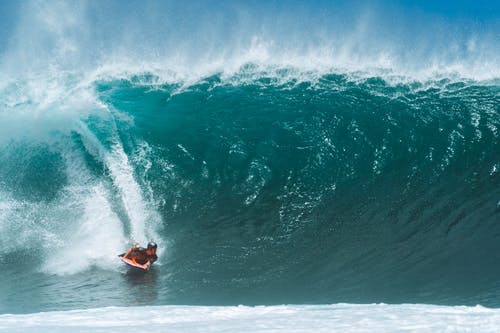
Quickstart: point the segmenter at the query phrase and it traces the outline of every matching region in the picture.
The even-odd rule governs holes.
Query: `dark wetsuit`
[[[142,265],[146,264],[150,260],[151,264],[156,261],[158,257],[157,256],[156,254],[148,255],[146,251],[146,249],[140,247],[138,248],[134,248],[130,254],[128,256],[129,259],[133,260]]]

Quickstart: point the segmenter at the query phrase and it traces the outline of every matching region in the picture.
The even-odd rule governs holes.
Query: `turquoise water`
[[[48,3],[34,0],[0,5],[0,98],[0,313],[28,313],[118,306],[181,305],[207,306],[357,303],[414,303],[500,307],[500,225],[500,97],[497,7],[468,8],[461,1],[452,12],[442,5],[377,2],[317,1],[303,2],[189,2],[66,2]],[[159,244],[159,260],[147,274],[130,271],[118,258],[135,240],[144,244],[152,239]]]
[[[2,194],[2,263],[4,271],[1,312],[21,312],[116,305],[172,304],[255,304],[369,302],[455,304],[499,306],[498,234],[500,165],[499,142],[499,85],[446,79],[392,84],[381,77],[356,78],[346,74],[325,74],[307,79],[285,79],[243,69],[230,78],[214,75],[188,85],[160,83],[157,76],[146,73],[123,79],[98,79],[87,87],[96,98],[85,104],[85,113],[63,110],[65,102],[58,101],[42,112],[35,125],[25,119],[26,134],[4,140],[0,150]],[[159,263],[147,274],[126,271],[116,256],[133,240],[156,239],[161,249]]]

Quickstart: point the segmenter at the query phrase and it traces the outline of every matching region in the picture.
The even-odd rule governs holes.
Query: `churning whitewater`
[[[312,327],[325,332],[339,324],[349,332],[365,332],[354,324],[360,317],[373,319],[380,332],[410,316],[409,332],[419,325],[438,332],[444,327],[426,322],[423,313],[435,314],[451,327],[466,330],[486,316],[482,331],[491,331],[498,321],[498,311],[475,306],[500,307],[500,79],[496,23],[470,27],[471,31],[454,28],[457,22],[440,23],[420,13],[413,23],[428,23],[419,32],[411,25],[384,39],[392,25],[381,25],[385,13],[400,13],[396,7],[350,5],[340,2],[320,16],[315,9],[322,1],[301,8],[323,25],[321,29],[300,19],[280,5],[270,4],[256,8],[240,2],[214,9],[195,3],[185,8],[173,2],[138,4],[30,1],[12,9],[11,26],[1,35],[0,116],[0,296],[0,331],[63,331],[72,327],[73,316],[103,319],[99,328],[82,322],[81,331],[97,331],[117,327],[107,316],[131,310],[156,318],[160,328],[188,327],[206,315],[228,319],[210,328],[252,331],[247,322],[263,315],[263,327],[290,328],[292,322],[300,332]],[[145,244],[152,239],[159,245],[159,259],[146,274],[131,271],[116,257],[136,241]],[[162,322],[163,314],[194,310],[183,322]],[[376,305],[358,306],[338,303],[420,303],[449,306]],[[423,42],[417,50],[408,43],[410,35]],[[304,322],[288,321],[289,314],[304,315]],[[388,311],[398,316],[377,320],[377,316]],[[31,324],[21,329],[12,323],[19,319]],[[273,306],[282,304],[338,304],[309,306]],[[433,31],[454,32],[451,40]],[[353,27],[341,23],[340,17],[354,21]],[[238,303],[257,308],[232,307]]]

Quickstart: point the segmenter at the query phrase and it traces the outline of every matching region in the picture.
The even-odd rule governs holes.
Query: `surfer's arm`
[[[138,241],[137,243],[136,241],[133,246],[123,255],[124,258],[128,258],[128,257],[132,251],[136,250],[139,245]]]
[[[134,246],[130,248],[123,256],[124,258],[128,258],[128,257],[132,251],[137,247]]]
[[[134,263],[136,266],[141,268],[145,270],[149,270],[150,266],[151,266],[151,262],[149,261],[148,260],[145,264],[141,264],[137,262],[134,262]]]
[[[144,265],[148,267],[149,270],[149,268],[158,258],[156,254],[151,254],[153,255],[150,255],[146,263],[144,263],[146,264]]]

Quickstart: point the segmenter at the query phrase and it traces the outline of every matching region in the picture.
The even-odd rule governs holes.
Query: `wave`
[[[461,30],[457,49],[446,43],[411,57],[413,48],[377,39],[370,43],[372,21],[360,17],[360,34],[326,43],[323,36],[338,35],[348,27],[330,26],[310,39],[301,34],[304,23],[289,15],[274,33],[266,19],[259,34],[255,29],[260,21],[254,10],[247,24],[232,27],[252,27],[248,33],[223,35],[225,30],[211,30],[214,39],[192,41],[176,49],[171,46],[207,25],[203,15],[195,28],[175,20],[163,26],[157,19],[133,29],[133,20],[105,20],[114,3],[105,8],[83,2],[50,4],[34,1],[23,4],[15,36],[2,54],[0,90],[0,263],[7,268],[3,294],[20,308],[41,309],[115,305],[125,299],[113,282],[126,276],[124,285],[145,284],[153,288],[146,303],[223,304],[331,303],[336,302],[414,302],[498,305],[497,232],[500,158],[499,153],[500,100],[498,60],[488,29],[476,31],[475,39]],[[140,282],[124,273],[115,257],[133,241],[145,242],[156,239],[161,250],[157,273]],[[158,29],[135,48],[131,46],[153,22]],[[97,299],[69,291],[76,286],[100,295]],[[39,296],[32,306],[25,302],[33,284]],[[185,10],[168,2],[171,18]],[[54,289],[58,282],[67,287],[63,293]],[[11,265],[13,258],[23,258],[21,266]],[[281,42],[277,42],[287,28],[292,32]],[[239,12],[240,4],[223,10]],[[195,16],[204,11],[193,4]],[[165,31],[174,31],[162,42]]]
[[[422,82],[395,83],[382,77],[362,77],[339,73],[316,75],[288,69],[277,70],[278,75],[263,74],[250,65],[234,75],[216,74],[191,83],[167,82],[148,72],[125,77],[105,77],[71,86],[68,98],[48,98],[13,103],[4,89],[2,124],[25,126],[30,132],[4,132],[1,142],[2,258],[7,258],[20,251],[34,262],[61,248],[69,248],[55,260],[44,258],[34,271],[58,275],[90,273],[97,267],[113,271],[120,270],[115,257],[130,241],[156,239],[162,249],[160,264],[169,268],[168,280],[161,280],[175,302],[197,303],[201,298],[217,304],[239,302],[250,304],[291,302],[374,301],[496,304],[496,221],[498,217],[499,144],[498,84],[450,79]],[[218,289],[218,297],[208,295]]]

